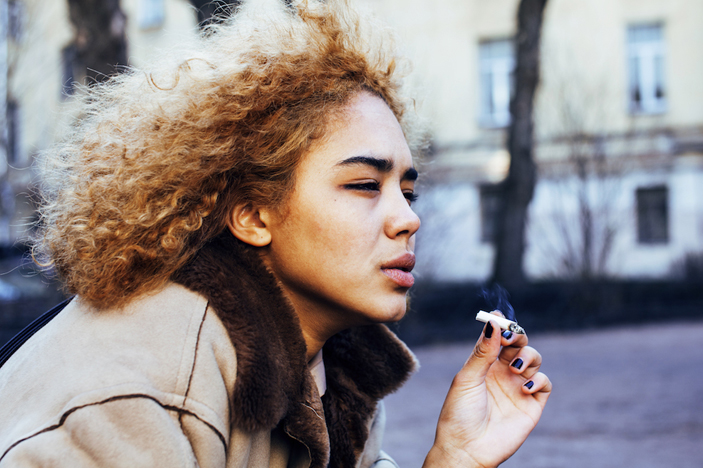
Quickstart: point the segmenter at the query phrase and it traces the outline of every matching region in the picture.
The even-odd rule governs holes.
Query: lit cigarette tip
[[[517,334],[525,334],[525,330],[515,322],[504,318],[499,316],[497,316],[485,311],[479,311],[476,316],[476,320],[486,323],[492,321],[498,324],[501,329],[509,330]]]

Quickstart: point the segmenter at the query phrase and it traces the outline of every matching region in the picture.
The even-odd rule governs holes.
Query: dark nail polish
[[[530,381],[527,382],[523,385],[526,387],[529,389],[530,389],[534,386],[534,382],[530,380]]]
[[[513,334],[510,330],[507,330],[502,333],[503,338],[507,339],[505,340],[509,340],[512,338]]]
[[[521,368],[523,364],[523,360],[519,358],[518,357],[511,365],[511,366],[517,369],[521,369]]]
[[[485,331],[484,333],[486,338],[491,338],[493,331],[493,327],[491,323],[489,321],[486,326]]]

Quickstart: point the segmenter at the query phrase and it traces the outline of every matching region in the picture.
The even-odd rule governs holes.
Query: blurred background
[[[703,30],[695,25],[703,15],[703,1],[625,0],[469,1],[369,1],[373,8],[397,29],[414,65],[411,80],[418,90],[420,112],[430,122],[432,145],[423,168],[423,185],[417,207],[423,221],[417,244],[420,284],[415,292],[414,313],[400,331],[420,340],[435,340],[432,336],[415,336],[411,321],[416,318],[425,325],[457,315],[444,333],[463,333],[454,323],[483,304],[476,290],[498,281],[510,292],[519,321],[532,329],[569,328],[703,315],[703,307],[703,131]],[[534,86],[534,96],[530,104],[530,86]]]
[[[537,445],[526,444],[521,466],[590,466],[702,466],[703,414],[699,400],[703,385],[694,367],[703,363],[703,351],[683,345],[703,329],[703,27],[703,0],[351,0],[360,7],[370,10],[397,31],[399,48],[413,65],[407,81],[416,97],[416,111],[427,121],[431,142],[421,166],[420,198],[415,206],[424,223],[417,239],[417,280],[407,317],[394,329],[429,362],[453,363],[441,377],[423,369],[398,396],[397,408],[421,407],[427,392],[444,392],[482,326],[472,321],[477,309],[513,306],[520,324],[551,353],[553,375],[563,379],[563,389],[573,389],[577,379],[600,374],[605,384],[554,396],[559,415],[548,407],[546,429]],[[34,158],[69,130],[77,109],[72,99],[75,85],[102,81],[129,65],[139,67],[184,36],[195,37],[215,12],[226,12],[237,0],[0,0],[0,144],[0,344],[63,297],[54,282],[38,274],[23,243],[35,217],[31,186],[39,183],[33,172]],[[389,420],[389,438],[409,466],[420,466],[409,431],[433,434],[435,413],[412,420]],[[642,438],[618,459],[612,446],[583,443],[595,431],[603,443]],[[597,391],[619,392],[643,406],[613,405],[612,394],[596,397]],[[661,389],[642,401],[643,381],[663,383]],[[650,443],[660,432],[685,444]],[[680,403],[654,415],[646,412],[664,401]],[[655,428],[643,435],[625,430],[646,422]],[[578,415],[589,422],[583,433],[571,427]],[[542,457],[555,444],[565,448],[557,458]],[[608,415],[623,418],[620,426],[602,423]],[[580,401],[568,396],[590,400],[587,418]],[[674,349],[677,360],[662,359]]]

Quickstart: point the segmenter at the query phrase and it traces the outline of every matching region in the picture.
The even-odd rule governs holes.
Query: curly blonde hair
[[[132,298],[162,286],[202,245],[225,229],[228,210],[241,202],[278,206],[293,185],[295,168],[311,145],[324,135],[330,115],[344,106],[354,94],[366,89],[384,99],[403,127],[412,148],[417,149],[422,141],[409,114],[396,68],[398,61],[386,31],[353,12],[345,1],[309,2],[292,7],[269,8],[265,13],[245,5],[224,23],[213,26],[179,57],[167,56],[149,70],[132,70],[85,92],[82,117],[66,140],[46,154],[41,172],[42,184],[39,228],[32,247],[37,260],[53,267],[68,292],[98,308],[123,305]]]

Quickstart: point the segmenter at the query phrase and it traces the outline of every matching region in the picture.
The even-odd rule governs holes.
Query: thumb
[[[491,366],[497,360],[501,347],[501,329],[495,322],[489,321],[485,326],[482,334],[475,346],[471,355],[462,369],[470,380],[474,380],[483,381]]]

